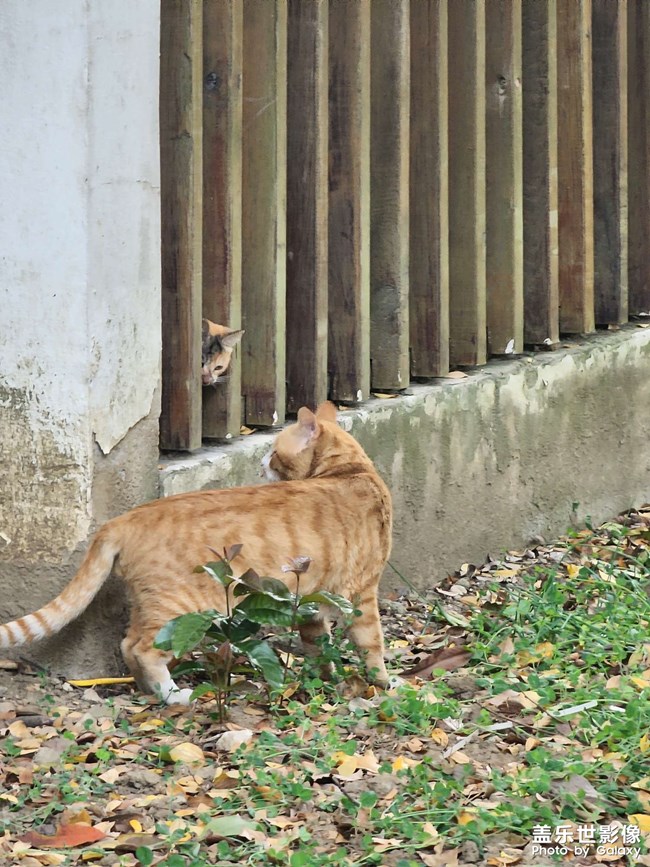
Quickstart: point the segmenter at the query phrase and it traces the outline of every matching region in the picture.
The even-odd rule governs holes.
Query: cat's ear
[[[239,343],[245,332],[244,330],[235,330],[221,336],[220,339],[222,345],[224,349],[232,351]]]
[[[299,451],[307,447],[311,442],[317,438],[320,433],[320,426],[315,414],[305,406],[299,409],[297,418],[298,420],[296,435],[300,445]]]
[[[336,423],[337,419],[337,415],[336,406],[330,401],[324,401],[317,407],[315,415],[318,420]]]

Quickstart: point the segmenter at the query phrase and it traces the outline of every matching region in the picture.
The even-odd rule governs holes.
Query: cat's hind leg
[[[361,653],[365,653],[366,666],[369,672],[373,672],[375,682],[383,687],[389,684],[389,677],[384,660],[384,642],[379,613],[376,591],[365,590],[358,601],[355,600],[355,607],[359,610],[360,614],[356,616],[348,631],[351,639]]]
[[[316,640],[325,635],[331,636],[331,623],[329,619],[322,610],[316,617],[298,627],[305,655],[311,657],[318,657],[322,652]],[[332,663],[325,663],[321,668],[321,676],[323,680],[329,680],[332,676],[334,672]]]

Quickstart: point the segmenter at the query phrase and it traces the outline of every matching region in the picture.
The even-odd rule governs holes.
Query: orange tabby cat
[[[240,340],[245,332],[241,330],[234,330],[203,318],[202,323],[202,385],[214,385],[223,377],[231,362],[233,350]]]
[[[352,600],[361,613],[350,627],[351,638],[367,655],[367,668],[377,670],[376,680],[384,685],[388,678],[383,658],[383,639],[377,604],[378,583],[390,551],[392,511],[389,491],[360,445],[336,424],[336,409],[331,403],[322,404],[315,414],[303,406],[296,422],[279,433],[270,452],[263,460],[264,472],[274,484],[181,494],[142,505],[110,521],[97,533],[77,574],[57,598],[36,612],[0,627],[0,647],[16,646],[58,632],[85,609],[113,570],[125,577],[130,603],[130,625],[121,647],[126,662],[143,692],[153,692],[169,703],[188,703],[191,691],[178,689],[167,668],[172,656],[151,646],[157,632],[167,621],[183,613],[213,608],[225,610],[223,587],[204,573],[193,573],[194,567],[211,559],[210,547],[219,550],[241,542],[244,548],[232,565],[237,575],[252,567],[260,574],[278,577],[295,590],[295,577],[280,568],[292,558],[310,556],[312,563],[301,579],[301,593],[328,590]],[[307,650],[313,650],[314,639],[329,628],[325,611],[300,631]]]

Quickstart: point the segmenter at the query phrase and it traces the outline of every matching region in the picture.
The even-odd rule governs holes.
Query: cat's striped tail
[[[23,645],[55,634],[85,610],[109,576],[119,549],[117,534],[110,524],[106,524],[96,535],[76,575],[56,598],[35,612],[0,626],[0,648]]]

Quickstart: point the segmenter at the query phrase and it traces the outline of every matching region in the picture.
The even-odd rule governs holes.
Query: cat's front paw
[[[170,691],[165,700],[166,705],[175,705],[173,704],[188,706],[192,703],[191,698],[193,691],[194,690],[186,688],[187,689],[177,689]]]

